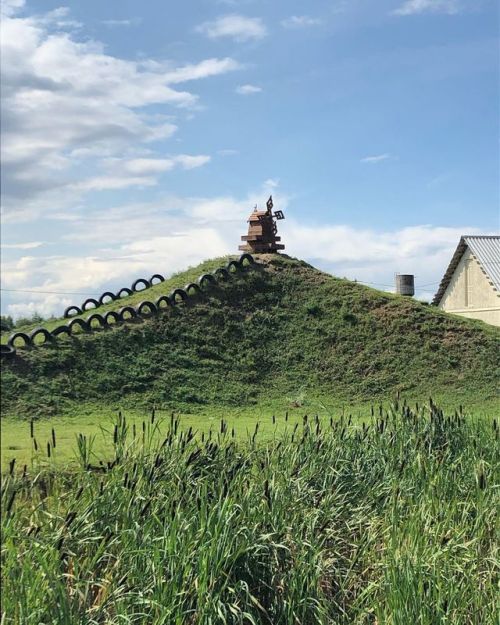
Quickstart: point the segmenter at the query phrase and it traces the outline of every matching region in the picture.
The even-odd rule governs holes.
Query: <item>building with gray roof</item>
[[[500,326],[500,236],[472,235],[463,235],[446,271],[432,303],[445,311],[471,318],[478,319],[493,325]]]

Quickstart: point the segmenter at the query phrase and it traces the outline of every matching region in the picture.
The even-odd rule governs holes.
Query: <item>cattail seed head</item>
[[[480,490],[484,490],[486,487],[486,478],[484,473],[483,470],[479,476],[478,483]]]

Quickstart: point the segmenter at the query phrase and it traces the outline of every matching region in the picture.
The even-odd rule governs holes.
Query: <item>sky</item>
[[[209,258],[236,252],[250,212],[273,195],[275,208],[286,213],[278,228],[288,254],[304,259],[327,272],[391,291],[395,272],[415,274],[417,296],[430,301],[462,234],[496,234],[499,228],[499,55],[498,8],[495,0],[274,0],[187,0],[181,4],[161,0],[79,1],[6,0],[1,3],[2,121],[2,315],[60,315],[66,306],[109,289],[115,290],[158,272],[166,276]]]

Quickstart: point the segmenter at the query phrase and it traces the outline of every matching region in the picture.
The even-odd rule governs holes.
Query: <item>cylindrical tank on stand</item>
[[[410,274],[396,274],[396,293],[401,295],[408,296],[413,296],[415,292],[414,283],[414,275]]]

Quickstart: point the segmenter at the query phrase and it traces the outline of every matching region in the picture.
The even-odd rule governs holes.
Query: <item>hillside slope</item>
[[[84,403],[109,406],[146,405],[192,410],[206,405],[225,406],[248,406],[259,402],[286,401],[303,395],[352,403],[388,398],[400,391],[409,397],[426,399],[431,394],[440,400],[473,404],[494,399],[499,366],[498,345],[499,331],[482,323],[457,318],[410,299],[394,296],[325,274],[304,263],[282,255],[258,256],[258,264],[192,300],[152,319],[128,323],[120,327],[59,339],[56,343],[18,350],[18,357],[3,365],[2,386],[3,414],[46,416],[72,409]],[[180,285],[222,262],[212,261],[175,278]],[[157,295],[165,291],[164,283],[153,287]]]

